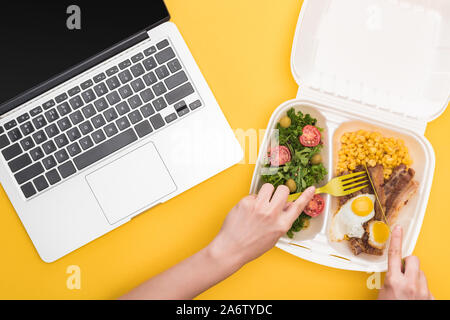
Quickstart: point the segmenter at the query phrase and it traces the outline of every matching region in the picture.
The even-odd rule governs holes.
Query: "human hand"
[[[220,255],[224,261],[231,261],[237,269],[260,256],[275,246],[280,237],[287,233],[292,225],[312,199],[315,193],[315,188],[312,187],[305,191],[301,197],[293,203],[286,203],[290,192],[286,186],[281,186],[274,192],[274,187],[270,184],[265,184],[261,189],[258,195],[252,195],[248,196],[239,202],[231,211],[227,217],[220,232],[211,244],[210,247],[214,255]]]
[[[380,290],[378,300],[430,300],[434,299],[428,288],[427,280],[425,274],[420,269],[420,262],[418,258],[414,256],[407,257],[404,261],[404,266],[403,268],[402,253],[402,229],[400,226],[396,226],[393,231],[388,254],[388,267],[383,288]]]

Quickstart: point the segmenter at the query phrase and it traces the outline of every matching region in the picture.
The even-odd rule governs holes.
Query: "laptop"
[[[51,263],[128,222],[138,215],[157,205],[161,204],[239,162],[243,156],[242,150],[178,29],[170,20],[170,16],[162,0],[123,3],[92,1],[61,1],[54,2],[8,2],[2,5],[0,16],[0,31],[2,42],[0,53],[0,181],[43,262]]]

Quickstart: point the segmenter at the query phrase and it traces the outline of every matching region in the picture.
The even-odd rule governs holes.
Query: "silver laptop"
[[[169,21],[169,14],[162,0],[147,2],[128,3],[125,9],[122,4],[78,1],[78,6],[62,0],[54,3],[6,4],[0,15],[2,46],[0,61],[2,89],[0,95],[0,181],[42,260],[52,262],[117,228],[143,212],[174,197],[242,160],[242,150],[176,26]]]

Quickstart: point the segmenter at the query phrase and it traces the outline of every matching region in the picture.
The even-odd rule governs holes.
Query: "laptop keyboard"
[[[0,127],[0,150],[23,193],[26,198],[30,198],[65,180],[90,166],[175,121],[184,117],[192,111],[202,106],[201,100],[197,100],[187,105],[184,100],[196,92],[168,40],[164,40],[153,46],[69,90]],[[162,110],[168,115],[164,117],[160,114]],[[172,112],[166,113],[168,107]]]

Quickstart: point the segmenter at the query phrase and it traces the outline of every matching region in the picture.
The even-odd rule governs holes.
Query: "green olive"
[[[292,193],[297,191],[297,187],[296,183],[293,179],[289,179],[286,183],[285,185],[289,188],[290,192]]]
[[[280,120],[280,123],[281,127],[285,128],[289,128],[291,126],[292,122],[290,118],[291,117],[286,116],[284,117]]]
[[[311,162],[313,165],[317,165],[323,162],[323,159],[321,155],[319,154],[317,154],[312,158]]]

